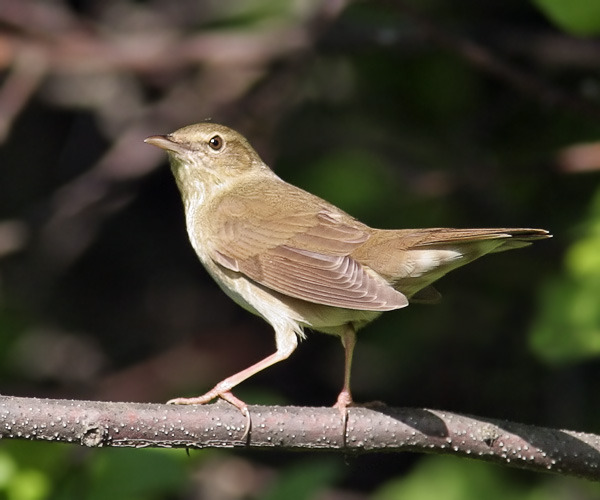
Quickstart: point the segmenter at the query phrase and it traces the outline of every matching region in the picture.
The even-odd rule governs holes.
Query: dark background
[[[353,388],[358,401],[381,400],[395,406],[420,406],[599,433],[600,272],[599,101],[600,14],[586,3],[499,1],[357,2],[201,1],[60,1],[0,0],[0,387],[3,394],[101,400],[161,402],[177,396],[202,394],[218,381],[274,351],[272,328],[232,303],[202,269],[187,239],[181,202],[163,152],[143,143],[144,137],[208,119],[239,129],[281,177],[325,198],[374,227],[537,227],[549,229],[556,237],[525,249],[489,256],[442,279],[437,286],[445,299],[437,306],[416,305],[387,314],[360,333],[353,369]],[[500,468],[464,460],[404,454],[355,457],[326,454],[192,452],[189,459],[182,450],[88,450],[44,443],[8,442],[0,444],[0,495],[4,498],[287,498],[351,499],[370,498],[598,498],[600,491],[588,483]],[[234,393],[247,402],[331,406],[342,384],[343,355],[338,339],[311,332],[290,359],[244,382]]]

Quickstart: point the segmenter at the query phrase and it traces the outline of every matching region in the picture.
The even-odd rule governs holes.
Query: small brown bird
[[[245,138],[230,128],[212,123],[202,123],[182,128],[170,134],[147,137],[146,142],[166,150],[183,200],[189,238],[200,260],[225,293],[245,309],[265,319],[275,330],[276,352],[253,365],[223,380],[203,396],[170,400],[175,404],[204,404],[217,397],[227,400],[247,414],[246,404],[231,393],[233,387],[265,368],[287,358],[297,347],[298,338],[304,338],[304,328],[339,336],[345,349],[344,384],[334,406],[343,411],[351,403],[350,372],[357,331],[384,312],[405,307],[412,301],[436,301],[440,294],[430,285],[445,274],[486,254],[525,246],[532,241],[550,237],[547,231],[540,229],[449,229],[445,228],[390,230],[373,229],[326,201],[282,180],[264,163]]]

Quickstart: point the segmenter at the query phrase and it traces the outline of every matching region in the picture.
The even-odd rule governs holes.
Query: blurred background
[[[8,395],[122,401],[163,402],[173,397],[202,394],[218,381],[274,351],[273,329],[229,300],[203,270],[187,240],[181,202],[163,152],[143,143],[143,138],[207,119],[239,129],[280,176],[333,202],[370,225],[387,228],[515,226],[547,228],[556,237],[521,250],[490,256],[444,277],[437,285],[445,299],[437,306],[416,305],[388,314],[361,332],[354,360],[353,387],[357,401],[381,400],[396,406],[420,406],[590,432],[600,432],[600,360],[600,3],[583,0],[400,1],[296,0],[0,0],[0,391]],[[84,449],[74,446],[13,441],[0,443],[0,498],[19,500],[60,499],[451,499],[584,499],[600,497],[597,484],[514,470],[461,459],[410,454],[351,456],[337,454],[230,451]],[[290,359],[244,382],[234,393],[249,403],[331,406],[342,384],[343,351],[337,338],[311,333]]]

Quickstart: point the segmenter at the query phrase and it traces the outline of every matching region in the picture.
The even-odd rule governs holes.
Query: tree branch
[[[390,3],[409,17],[422,31],[428,41],[452,52],[480,70],[488,73],[512,86],[521,92],[543,103],[561,107],[575,113],[596,119],[600,118],[600,108],[594,100],[579,97],[574,93],[565,91],[554,84],[504,58],[489,48],[473,39],[453,33],[412,7],[410,3],[398,0]],[[509,45],[505,39],[503,46]]]
[[[249,406],[252,424],[247,433],[245,417],[235,408],[224,402],[202,406],[174,406],[159,404],[122,403],[56,400],[0,396],[0,438],[11,438],[67,442],[92,447],[112,446],[121,447],[185,447],[190,448],[223,447],[282,448],[291,450],[312,449],[340,450],[358,453],[381,451],[396,452],[406,451],[458,455],[536,471],[548,471],[600,481],[600,435],[545,428],[492,419],[479,418],[436,410],[382,407],[375,409],[359,407],[349,409],[346,433],[338,410],[332,408]]]

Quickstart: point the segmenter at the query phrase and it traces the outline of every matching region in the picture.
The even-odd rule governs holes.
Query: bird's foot
[[[248,436],[251,429],[251,419],[249,410],[245,402],[244,402],[232,394],[230,390],[221,390],[218,384],[215,388],[201,396],[189,398],[175,398],[168,401],[167,404],[178,405],[200,405],[208,403],[218,397],[228,402],[240,410],[246,419],[246,426],[245,431],[241,439],[243,440]]]
[[[342,418],[343,440],[344,446],[347,441],[347,434],[348,412],[348,407],[354,405],[354,403],[350,392],[346,390],[342,390],[338,396],[336,403],[332,406],[340,412]]]
[[[333,407],[339,410],[343,414],[347,414],[347,407],[354,405],[352,397],[349,391],[342,390],[338,396],[337,400]]]

